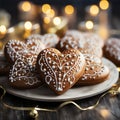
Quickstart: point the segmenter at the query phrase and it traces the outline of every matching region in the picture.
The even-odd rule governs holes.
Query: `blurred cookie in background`
[[[120,67],[120,39],[118,38],[109,38],[106,42],[103,48],[104,56],[113,62],[116,66]]]

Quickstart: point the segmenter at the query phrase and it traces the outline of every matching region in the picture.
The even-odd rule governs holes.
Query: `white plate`
[[[104,92],[112,87],[112,85],[116,83],[118,79],[119,75],[118,71],[117,71],[116,67],[113,63],[108,60],[104,58],[103,59],[104,64],[108,66],[110,70],[110,74],[108,79],[105,81],[99,84],[90,86],[79,87],[75,87],[70,89],[65,93],[61,95],[57,95],[52,92],[54,91],[52,91],[48,88],[44,86],[42,86],[36,89],[22,90],[20,90],[14,89],[10,87],[6,84],[6,85],[4,84],[8,93],[12,94],[16,96],[32,100],[43,101],[52,102],[65,101],[72,100],[76,100],[86,98],[93,96],[94,96],[103,92]]]

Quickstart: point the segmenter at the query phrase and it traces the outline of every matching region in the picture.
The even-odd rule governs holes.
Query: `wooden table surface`
[[[107,94],[101,99],[99,104],[93,109],[84,111],[79,109],[74,105],[73,104],[69,104],[63,107],[56,112],[54,112],[38,111],[38,113],[39,115],[37,120],[120,120],[120,94],[113,96],[112,96],[109,94]],[[6,93],[3,99],[3,102],[11,106],[16,106],[20,108],[27,107],[35,107],[51,109],[55,109],[63,102],[41,102],[30,100],[29,100],[14,96],[8,93]],[[7,107],[5,107],[0,101],[0,120],[31,120],[31,118],[29,115],[30,111],[16,110],[11,109]],[[95,104],[99,98],[103,93],[89,98],[73,101],[76,103],[80,106],[84,108]],[[3,93],[2,89],[0,89],[0,95]]]
[[[111,96],[109,93],[102,98],[97,106],[93,109],[84,111],[79,109],[74,105],[73,104],[69,104],[63,107],[56,112],[50,112],[42,111],[38,111],[38,119],[36,120],[120,120],[120,94],[114,95],[116,96]],[[29,114],[30,114],[30,111],[18,110],[11,109],[7,107],[6,108],[3,104],[3,102],[5,103],[10,106],[15,106],[20,108],[27,107],[34,107],[51,109],[55,109],[63,102],[42,102],[31,100],[25,99],[18,97],[12,95],[8,93],[6,93],[3,99],[3,101],[4,102],[0,101],[0,120],[30,120],[32,119]],[[105,94],[103,93],[89,98],[73,101],[76,103],[80,106],[84,108],[94,105],[97,102],[101,95]],[[4,90],[0,89],[0,96],[2,95],[3,91]],[[2,66],[2,63],[1,64]],[[120,78],[119,79],[120,81]]]

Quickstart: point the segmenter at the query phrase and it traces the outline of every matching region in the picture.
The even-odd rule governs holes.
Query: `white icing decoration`
[[[106,45],[106,49],[105,47],[106,51],[108,51],[110,55],[115,57],[115,60],[116,58],[119,62],[120,60],[120,39],[115,38],[111,38],[107,41]]]
[[[101,76],[102,72],[104,72],[104,65],[102,63],[101,59],[95,56],[88,54],[84,54],[86,62],[85,72],[84,73],[81,78],[81,80],[96,79],[100,74]]]
[[[43,43],[46,47],[46,48],[50,47],[54,47],[59,41],[59,39],[57,35],[55,34],[50,33],[43,35],[43,36],[38,34],[34,34],[29,37],[28,39],[31,40],[31,39],[36,41],[37,40],[38,40]]]
[[[67,49],[72,48],[77,49],[78,47],[77,46],[77,42],[70,36],[66,36],[62,38],[60,42],[60,46],[61,48],[65,47]]]
[[[11,70],[10,71],[9,78],[10,82],[15,82],[19,80],[20,81],[24,84],[27,85],[31,86],[37,83],[41,82],[37,77],[37,76],[34,72],[34,66],[33,69],[30,69],[30,67],[26,60],[23,58],[18,58],[15,62]],[[32,63],[34,62],[32,61],[31,61]],[[18,67],[19,64],[20,67]]]
[[[13,61],[14,61],[19,57],[23,56],[24,55],[28,55],[26,54],[30,55],[33,54],[37,56],[38,53],[39,55],[39,52],[45,48],[43,44],[39,41],[36,41],[30,40],[25,44],[24,42],[16,40],[10,40],[6,45],[5,47],[7,48],[7,52],[12,60]],[[32,43],[32,47],[31,45]]]
[[[73,55],[77,53],[73,50],[70,50],[69,53],[64,54],[64,57],[64,58],[60,56],[63,56],[63,55],[59,56],[53,51],[55,50],[51,48],[50,51],[52,52],[49,52],[49,49],[46,49],[45,53],[44,51],[42,52],[38,62],[39,66],[40,64],[40,69],[43,73],[44,72],[45,76],[45,81],[48,85],[53,84],[55,88],[56,91],[63,91],[65,89],[65,85],[63,88],[63,84],[66,84],[67,81],[70,85],[70,87],[73,83],[75,79],[75,77],[76,71],[73,70],[75,70],[79,71],[81,67],[82,65],[83,67],[82,61],[84,61],[84,57],[81,53],[75,57],[75,56]],[[54,64],[54,69],[51,62],[51,64],[50,65],[48,58],[53,54],[53,52],[56,57],[56,59],[52,59],[52,61]],[[74,60],[73,61],[73,65],[71,66],[70,67],[68,63],[70,63],[72,59],[76,59]],[[69,67],[69,69],[67,70],[64,68]],[[46,71],[44,71],[44,69],[45,68],[48,70]],[[68,57],[71,56],[71,58]],[[48,71],[49,69],[49,72],[46,72]],[[69,79],[68,77],[69,75]],[[53,81],[54,79],[54,83]]]

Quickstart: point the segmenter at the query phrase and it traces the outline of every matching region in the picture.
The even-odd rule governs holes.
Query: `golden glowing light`
[[[4,48],[3,47],[3,42],[0,41],[0,49]]]
[[[16,28],[12,27],[8,29],[7,33],[12,33],[16,30],[14,29]]]
[[[5,26],[3,25],[1,25],[0,28],[0,34],[5,34],[6,32],[7,31]]]
[[[52,17],[54,17],[55,16],[55,12],[52,8],[49,12],[49,16]]]
[[[117,69],[120,73],[120,67],[119,67]]]
[[[43,18],[44,23],[49,24],[50,22],[50,18],[48,17],[44,17],[44,20]]]
[[[32,28],[32,23],[30,21],[26,21],[24,24],[25,31],[26,30],[31,30]]]
[[[42,12],[45,13],[47,13],[50,9],[51,11],[51,6],[48,4],[43,4],[42,7]]]
[[[94,26],[92,21],[86,21],[85,25],[87,29],[90,29],[88,30],[93,29],[93,25]]]
[[[32,6],[31,7],[31,3],[27,1],[23,2],[21,5],[21,9],[26,12],[30,11]]]
[[[109,2],[106,0],[101,0],[99,4],[100,8],[103,10],[107,10],[109,7]]]
[[[55,11],[52,9],[50,9],[45,13],[47,17],[51,17],[51,18],[55,16]]]
[[[92,5],[90,8],[90,14],[94,16],[95,16],[99,13],[99,9],[97,5]]]
[[[61,19],[59,17],[55,17],[53,20],[54,25],[59,25],[61,23]]]
[[[64,7],[66,8],[64,9],[66,14],[68,14],[69,15],[74,13],[74,7],[72,5],[68,5]]]
[[[101,115],[105,118],[106,118],[110,116],[110,112],[106,109],[101,109],[103,110],[100,110]]]
[[[99,28],[99,31],[98,32],[101,37],[105,40],[109,37],[109,29],[103,25],[102,24]]]
[[[54,28],[49,28],[48,31],[48,33],[56,33],[57,29],[53,27]]]

